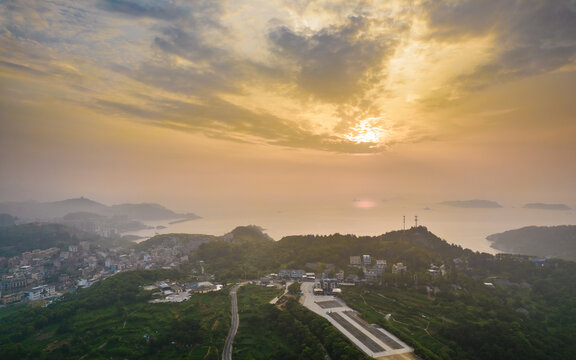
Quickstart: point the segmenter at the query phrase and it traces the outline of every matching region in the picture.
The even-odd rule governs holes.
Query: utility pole
[[[418,227],[418,217],[416,214],[415,219],[415,227]]]
[[[403,230],[406,230],[406,216],[403,216]]]

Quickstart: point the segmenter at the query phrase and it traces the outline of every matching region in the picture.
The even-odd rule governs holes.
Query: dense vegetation
[[[309,356],[310,350],[305,347],[318,351],[318,358],[322,358],[323,352],[313,337],[307,337],[301,325],[295,322],[288,312],[279,310],[276,306],[269,304],[269,301],[281,292],[275,288],[269,288],[253,285],[247,285],[238,290],[238,305],[240,320],[239,330],[234,342],[233,353],[233,358],[238,360],[249,359],[298,359],[300,354],[304,352]],[[301,357],[304,359],[312,357]]]
[[[533,226],[512,230],[488,236],[487,239],[493,242],[491,246],[496,249],[506,252],[541,256],[547,256],[561,258],[567,260],[576,260],[576,226],[565,226],[539,227]]]
[[[183,247],[192,250],[196,248],[201,244],[212,240],[216,240],[217,237],[210,235],[184,234],[180,233],[167,234],[157,235],[143,242],[134,245],[135,248],[140,251],[147,251],[156,247]]]
[[[76,245],[83,241],[88,241],[96,245],[117,245],[117,241],[106,239],[94,234],[90,234],[85,232],[58,224],[46,223],[31,223],[21,225],[0,227],[0,257],[7,257],[18,256],[27,251],[31,251],[35,249],[47,249],[53,247],[57,247],[62,249],[66,248],[70,245]]]
[[[190,268],[198,260],[204,260],[206,271],[215,273],[218,281],[232,281],[245,278],[254,278],[282,268],[304,268],[309,263],[333,264],[349,273],[363,274],[361,270],[348,267],[349,256],[365,254],[393,263],[402,260],[410,271],[403,274],[384,273],[374,284],[345,288],[342,295],[348,305],[357,309],[368,322],[380,324],[411,345],[422,359],[529,359],[572,358],[576,348],[576,263],[562,260],[535,261],[527,256],[477,253],[445,242],[422,227],[388,233],[378,237],[357,237],[352,235],[308,236],[291,236],[274,243],[256,227],[243,227],[223,237],[202,243],[191,255]],[[176,272],[140,271],[119,274],[43,309],[26,307],[2,309],[0,315],[4,325],[0,329],[0,353],[3,358],[34,359],[99,358],[117,359],[168,358],[219,359],[230,321],[230,303],[227,291],[198,295],[181,304],[149,304],[150,293],[140,286],[161,279],[184,276]],[[239,291],[240,326],[234,347],[234,359],[317,359],[329,354],[332,359],[361,359],[365,356],[324,319],[302,307],[294,298],[298,295],[297,284],[289,287],[289,299],[276,306],[267,303],[281,290],[252,286],[242,287]],[[428,271],[430,263],[445,264],[445,276],[432,277]]]
[[[278,289],[273,289],[252,285],[240,287],[238,294],[240,322],[239,330],[235,339],[233,358],[237,360],[259,359],[296,360],[323,359],[327,353],[334,360],[358,360],[369,359],[325,319],[299,305],[292,296],[281,308],[267,303],[275,296],[279,294]],[[299,284],[295,283],[294,288],[299,288]]]
[[[370,254],[375,258],[387,259],[388,264],[401,261],[408,265],[409,272],[404,274],[385,273],[377,284],[347,290],[343,295],[350,305],[355,307],[371,321],[378,323],[396,333],[417,350],[421,357],[429,359],[505,359],[514,354],[526,359],[568,358],[576,349],[576,263],[559,260],[549,260],[543,263],[532,261],[529,257],[512,255],[493,255],[474,252],[447,243],[421,227],[403,231],[392,232],[376,237],[357,237],[352,235],[308,236],[292,236],[271,244],[263,241],[264,246],[257,246],[257,240],[251,246],[222,242],[213,242],[200,245],[197,255],[213,266],[211,270],[224,277],[231,278],[252,277],[281,268],[304,268],[306,263],[331,263],[350,272],[357,271],[347,267],[350,255]],[[446,265],[446,274],[438,278],[432,277],[427,270],[431,263]],[[384,319],[388,313],[392,314],[390,322]]]
[[[576,264],[559,260],[547,263],[543,266],[534,265],[524,257],[501,256],[486,264],[485,276],[498,274],[498,278],[490,277],[497,286],[488,286],[464,274],[458,274],[457,287],[447,281],[438,281],[434,284],[440,291],[434,296],[429,296],[421,288],[411,287],[400,289],[393,287],[367,286],[344,289],[343,297],[347,303],[361,312],[368,321],[380,324],[413,346],[421,357],[428,359],[506,359],[514,358],[529,359],[569,358],[574,355],[576,340]],[[386,314],[392,314],[387,321]]]
[[[82,290],[46,308],[21,308],[3,318],[5,325],[0,328],[0,353],[3,359],[130,359],[218,359],[229,327],[229,297],[226,291],[193,296],[184,303],[148,304],[152,292],[143,290],[141,285],[168,278],[174,279],[182,275],[172,271],[135,271],[120,274]]]
[[[215,272],[220,278],[231,279],[253,278],[268,272],[276,272],[282,268],[305,268],[306,263],[317,263],[334,264],[343,269],[347,268],[350,255],[372,254],[373,258],[385,259],[390,263],[401,261],[408,264],[412,270],[425,271],[431,263],[451,262],[454,257],[474,254],[469,250],[464,250],[458,246],[450,245],[422,227],[404,231],[397,231],[374,237],[361,237],[337,234],[325,236],[311,235],[286,237],[276,243],[263,238],[254,237],[249,241],[215,241],[202,244],[195,254],[195,258],[204,260],[210,272]]]

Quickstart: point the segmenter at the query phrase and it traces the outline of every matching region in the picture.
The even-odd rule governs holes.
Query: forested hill
[[[97,235],[88,233],[59,224],[45,223],[30,223],[21,225],[0,227],[0,257],[10,257],[19,255],[24,252],[36,249],[47,249],[53,247],[66,248],[70,245],[76,245],[83,241],[88,241],[95,244],[106,244],[107,240]]]
[[[568,260],[576,260],[576,225],[566,225],[562,226],[542,227],[532,226],[508,231],[488,236],[487,239],[492,242],[492,247],[505,252],[510,253],[562,258]]]
[[[416,270],[425,270],[433,263],[452,263],[452,258],[474,253],[459,246],[449,244],[432,233],[425,227],[421,226],[404,231],[395,231],[379,236],[361,236],[336,234],[330,235],[316,235],[288,236],[276,242],[262,240],[237,242],[220,240],[202,244],[195,254],[197,258],[205,261],[210,269],[225,279],[238,278],[246,273],[248,277],[254,277],[265,272],[275,272],[282,268],[304,268],[305,264],[318,262],[333,264],[341,268],[346,268],[349,263],[350,256],[357,255],[369,254],[378,259],[386,259],[388,263],[403,262]]]
[[[193,234],[172,233],[168,234],[157,235],[134,246],[140,251],[146,251],[152,248],[162,247],[163,248],[183,247],[190,251],[195,249],[203,243],[218,239],[216,236],[209,235]]]

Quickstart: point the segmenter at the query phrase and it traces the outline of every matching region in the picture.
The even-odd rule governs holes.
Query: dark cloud
[[[102,0],[99,5],[101,9],[113,12],[116,12],[136,17],[147,17],[166,20],[172,20],[186,16],[189,11],[186,7],[178,6],[172,1],[166,0]]]
[[[397,42],[391,34],[377,35],[370,30],[375,20],[360,16],[348,17],[346,24],[339,26],[330,26],[315,32],[309,31],[297,32],[285,26],[275,28],[271,30],[268,36],[272,49],[279,57],[289,60],[297,69],[297,84],[304,90],[322,100],[334,102],[348,101],[352,98],[361,96],[364,92],[381,79],[383,71],[383,61],[392,53]]]
[[[221,57],[227,55],[222,49],[206,44],[205,40],[201,37],[193,26],[191,32],[174,26],[170,26],[162,29],[161,34],[154,39],[154,44],[161,50],[165,52],[178,55],[193,61],[222,61]]]
[[[576,1],[536,1],[530,0],[510,1],[488,0],[466,0],[455,2],[443,2],[431,1],[426,4],[428,21],[432,30],[431,39],[439,41],[458,41],[463,37],[477,37],[490,35],[495,37],[494,46],[494,58],[490,63],[482,65],[473,72],[460,78],[460,83],[465,87],[480,88],[493,83],[555,70],[576,60]]]

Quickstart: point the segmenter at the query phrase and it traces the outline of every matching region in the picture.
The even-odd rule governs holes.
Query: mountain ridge
[[[23,221],[30,220],[34,221],[38,220],[42,221],[62,218],[71,213],[92,213],[108,217],[118,215],[126,216],[132,219],[146,221],[178,219],[187,219],[191,220],[200,218],[201,217],[193,213],[187,213],[185,214],[177,213],[159,204],[153,203],[142,203],[134,204],[128,203],[113,205],[109,206],[84,197],[80,197],[50,202],[0,202],[0,213],[5,213],[19,218]]]

